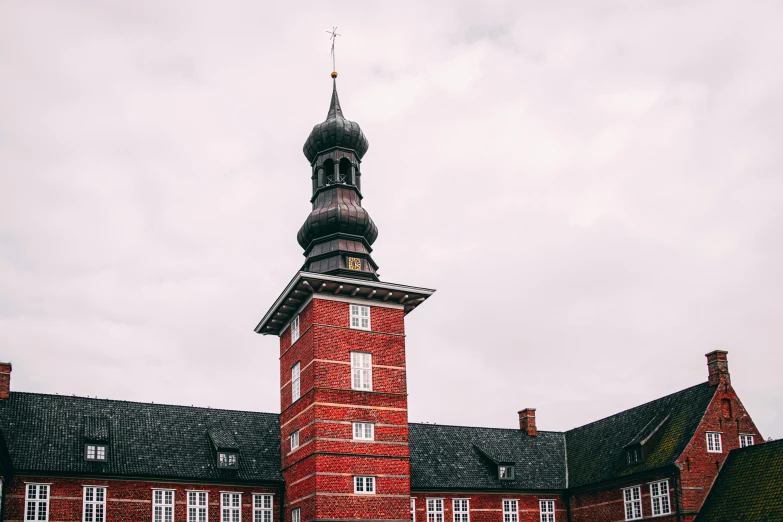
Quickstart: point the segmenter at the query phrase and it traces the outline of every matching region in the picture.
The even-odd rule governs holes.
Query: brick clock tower
[[[338,98],[335,79],[327,119],[314,127],[303,148],[311,167],[312,209],[296,238],[304,250],[305,262],[254,330],[258,333],[280,337],[281,412],[280,417],[282,471],[285,481],[284,522],[341,521],[410,521],[410,482],[404,317],[433,294],[434,290],[381,282],[371,252],[379,231],[362,204],[360,161],[370,145],[357,123],[345,119]]]

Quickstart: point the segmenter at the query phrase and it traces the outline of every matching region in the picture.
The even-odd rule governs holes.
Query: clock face
[[[360,258],[348,257],[347,259],[348,269],[353,270],[360,270],[362,269],[361,260]]]

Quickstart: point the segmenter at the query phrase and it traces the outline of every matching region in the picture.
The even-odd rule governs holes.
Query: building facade
[[[16,392],[11,390],[11,364],[0,363],[0,476],[2,521],[176,522],[567,522],[643,520],[691,521],[698,513],[730,450],[764,441],[731,385],[726,351],[707,353],[708,381],[564,433],[537,429],[534,408],[519,410],[519,430],[418,424],[408,422],[405,334],[405,317],[432,295],[435,290],[380,281],[371,249],[379,230],[361,204],[361,161],[370,144],[358,124],[343,117],[335,83],[326,120],[314,127],[303,148],[311,170],[311,210],[297,236],[306,260],[255,328],[255,332],[280,337],[280,414],[245,412]]]

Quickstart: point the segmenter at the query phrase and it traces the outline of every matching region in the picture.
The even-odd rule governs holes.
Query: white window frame
[[[671,506],[669,492],[668,480],[661,480],[649,484],[650,488],[651,504],[652,516],[661,516],[671,514]]]
[[[27,522],[47,522],[49,519],[49,514],[50,484],[32,483],[25,483],[25,493],[24,520]],[[43,510],[43,518],[40,517]],[[35,491],[34,495],[30,494]],[[32,512],[30,509],[32,506]]]
[[[301,375],[300,370],[300,361],[297,361],[291,368],[291,399],[292,404],[298,400],[301,397],[300,380]]]
[[[162,489],[156,488],[152,490],[152,522],[174,522],[175,490],[171,489]]]
[[[470,499],[466,498],[453,498],[452,502],[453,522],[470,522]]]
[[[269,494],[253,494],[253,522],[273,522],[273,495]]]
[[[427,522],[444,522],[444,500],[441,498],[426,498],[426,504]]]
[[[291,342],[291,346],[299,339],[300,335],[300,316],[297,314],[292,321],[290,326]]]
[[[292,522],[301,522],[301,513],[300,508],[293,508],[291,512],[291,518]]]
[[[739,434],[739,447],[742,448],[755,445],[754,444],[754,435],[752,434]]]
[[[85,460],[91,461],[104,462],[106,461],[107,451],[107,444],[89,443],[85,445]]]
[[[634,486],[622,489],[624,509],[625,520],[637,520],[643,518],[642,500],[641,493],[641,486]]]
[[[366,352],[350,351],[351,363],[351,385],[353,390],[368,391],[372,391],[372,354]]]
[[[416,522],[416,498],[411,496],[410,500],[410,504],[411,522]]]
[[[519,520],[518,500],[514,499],[502,499],[503,517],[503,522],[518,522]]]
[[[555,522],[555,500],[549,499],[539,499],[540,522]]]
[[[106,512],[106,498],[107,486],[83,486],[83,513],[82,518],[83,522],[106,522],[107,513]],[[100,496],[101,500],[97,500]]]
[[[220,506],[220,518],[221,522],[241,522],[242,518],[241,512],[242,508],[242,493],[238,492],[220,492],[221,503]]]
[[[708,453],[722,453],[722,447],[721,432],[706,432],[706,436],[707,450]]]
[[[372,476],[354,476],[354,494],[369,495],[376,493],[376,477]]]
[[[188,490],[186,493],[186,518],[187,522],[207,522],[208,518],[209,492],[201,490]],[[203,505],[200,500],[202,497],[204,500]],[[200,515],[203,509],[203,517]]]
[[[292,432],[290,436],[291,450],[292,451],[299,447],[300,444],[299,439],[299,430],[296,430]]]
[[[364,330],[368,331],[371,330],[371,324],[370,320],[371,316],[370,307],[356,304],[350,304],[350,328]]]
[[[353,440],[364,441],[374,441],[374,424],[367,422],[353,422],[352,425]]]

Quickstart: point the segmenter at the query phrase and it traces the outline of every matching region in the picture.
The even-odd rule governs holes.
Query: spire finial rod
[[[327,30],[326,32],[330,34],[331,46],[331,54],[333,65],[333,71],[331,74],[332,78],[337,78],[335,55],[335,46],[336,38],[342,34],[337,33],[337,27],[333,25],[333,29],[331,31]]]

